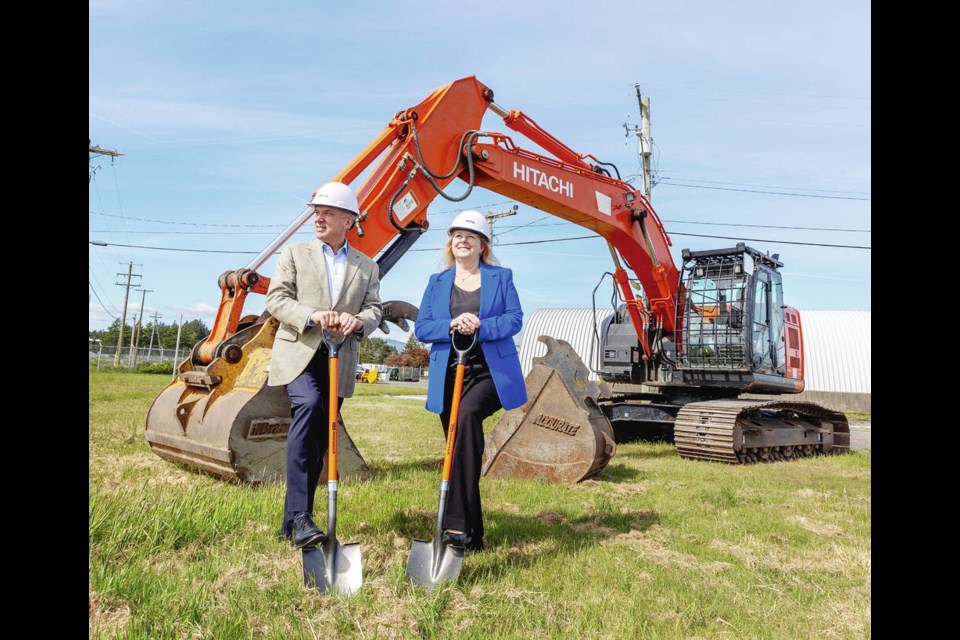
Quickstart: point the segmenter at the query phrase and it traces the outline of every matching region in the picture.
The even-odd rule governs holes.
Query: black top
[[[463,313],[471,313],[475,315],[479,315],[480,301],[480,287],[474,291],[466,292],[454,284],[451,294],[450,309],[452,319]]]
[[[463,313],[470,313],[479,316],[480,300],[480,287],[473,291],[465,291],[454,284],[451,293],[450,306],[451,318],[454,318]],[[466,362],[469,365],[485,363],[486,362],[479,344],[468,354]],[[465,337],[459,339],[457,344],[461,347],[470,341]],[[452,348],[450,363],[454,366],[456,357]]]

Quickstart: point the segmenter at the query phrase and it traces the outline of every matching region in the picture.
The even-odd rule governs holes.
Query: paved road
[[[857,450],[871,450],[871,427],[870,423],[864,423],[860,424],[850,424],[851,448]]]

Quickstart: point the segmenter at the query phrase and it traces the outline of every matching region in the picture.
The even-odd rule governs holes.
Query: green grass
[[[406,582],[405,566],[413,538],[433,540],[443,442],[439,418],[423,409],[423,400],[390,397],[426,394],[423,388],[362,384],[341,411],[348,430],[372,471],[367,481],[341,481],[338,502],[338,540],[361,543],[364,581],[360,591],[348,597],[322,595],[303,587],[301,554],[275,538],[282,511],[283,485],[254,487],[222,481],[167,462],[151,453],[144,436],[146,411],[170,377],[94,370],[89,376],[89,559],[90,637],[101,638],[543,638],[866,638],[871,636],[871,456],[863,451],[784,463],[738,467],[679,459],[671,444],[623,444],[600,475],[573,485],[551,485],[536,480],[481,480],[488,550],[466,556],[458,581],[429,593]],[[325,487],[317,493],[318,520],[325,520]]]

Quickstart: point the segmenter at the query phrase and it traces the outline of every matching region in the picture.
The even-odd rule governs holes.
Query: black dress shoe
[[[459,547],[465,547],[470,541],[469,536],[465,533],[453,533],[449,531],[444,531],[441,538],[442,543],[450,546]]]
[[[312,516],[309,512],[301,512],[294,515],[293,532],[293,543],[295,547],[299,549],[307,547],[312,547],[320,545],[327,541],[327,536],[315,523]]]
[[[289,529],[283,526],[277,531],[277,537],[278,541],[287,541],[292,543],[293,537],[292,529]]]

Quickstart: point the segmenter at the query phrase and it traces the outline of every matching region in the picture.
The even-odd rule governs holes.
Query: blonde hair
[[[489,265],[500,266],[499,260],[494,256],[490,242],[481,235],[476,234],[481,242],[480,263]],[[443,252],[440,266],[442,271],[450,267],[455,263],[455,259],[452,253],[452,236],[448,235]]]

